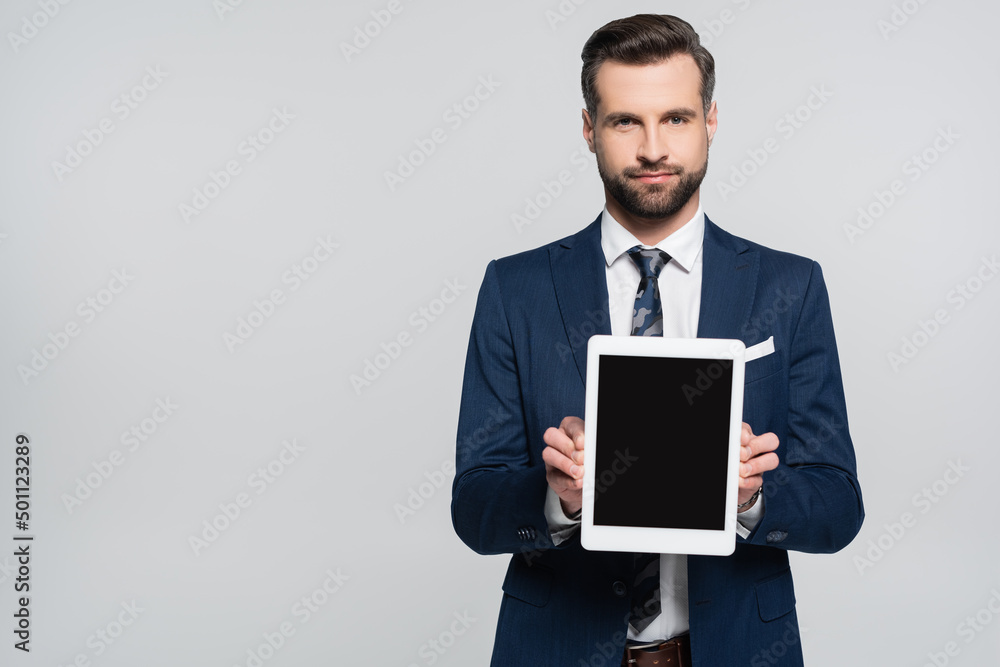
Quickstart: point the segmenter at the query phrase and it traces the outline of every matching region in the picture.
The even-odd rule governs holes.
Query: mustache
[[[665,173],[675,175],[682,175],[685,169],[679,165],[671,165],[663,163],[658,163],[655,165],[640,167],[629,167],[622,170],[622,175],[629,177],[637,177],[645,174],[656,173]]]

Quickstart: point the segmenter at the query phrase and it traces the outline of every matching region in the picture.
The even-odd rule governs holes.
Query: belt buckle
[[[666,641],[655,641],[642,644],[628,645],[626,647],[626,656],[627,654],[626,662],[629,664],[635,664],[638,662],[637,658],[631,657],[631,650],[639,651],[647,649],[653,649],[658,648],[663,645]]]

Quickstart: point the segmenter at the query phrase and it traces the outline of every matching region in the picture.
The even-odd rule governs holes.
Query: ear
[[[592,153],[596,153],[594,138],[594,124],[586,109],[582,109],[583,129],[583,135]]]
[[[717,130],[717,106],[716,101],[713,100],[706,118],[706,127],[708,139],[708,145],[711,146],[715,134]]]

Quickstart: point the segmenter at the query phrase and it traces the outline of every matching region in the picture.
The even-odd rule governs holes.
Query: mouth
[[[654,184],[667,182],[671,178],[677,175],[669,172],[651,172],[649,173],[643,173],[635,175],[634,178],[644,183],[650,184]]]

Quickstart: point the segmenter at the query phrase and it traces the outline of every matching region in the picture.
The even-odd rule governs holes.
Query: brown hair
[[[692,56],[699,69],[701,77],[701,96],[706,117],[710,108],[715,82],[714,57],[701,45],[699,36],[690,24],[680,18],[669,15],[639,14],[632,17],[613,21],[594,32],[585,45],[581,55],[583,61],[582,78],[582,87],[585,104],[592,121],[596,123],[596,111],[599,99],[596,87],[597,72],[604,62],[613,61],[628,65],[648,65],[657,64],[676,54],[687,54]]]

